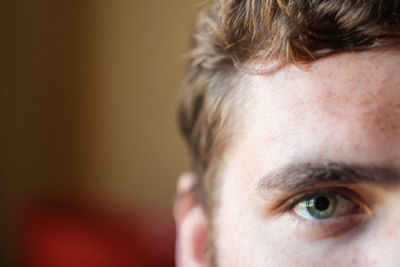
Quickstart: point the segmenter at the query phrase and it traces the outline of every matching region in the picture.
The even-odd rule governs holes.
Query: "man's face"
[[[261,76],[246,76],[240,85],[240,103],[236,108],[237,123],[234,135],[226,151],[220,177],[219,203],[214,221],[215,232],[214,241],[217,266],[400,266],[400,95],[400,52],[386,50],[342,54],[319,60],[303,68],[291,66],[271,75]]]

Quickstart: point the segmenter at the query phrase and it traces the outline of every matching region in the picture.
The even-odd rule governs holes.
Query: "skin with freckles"
[[[205,218],[203,226],[213,228],[213,258],[205,256],[190,260],[178,261],[178,266],[380,266],[400,266],[400,178],[397,174],[400,170],[400,52],[394,49],[386,49],[362,52],[337,54],[302,66],[288,66],[270,75],[243,75],[235,98],[233,136],[224,153],[219,172],[220,186],[218,192],[219,199],[214,218]],[[180,236],[192,251],[205,251],[204,246],[193,242],[194,238]],[[182,224],[190,230],[190,210]],[[322,211],[329,204],[331,209],[323,213],[310,204],[313,200]],[[184,255],[200,255],[193,252],[181,251]],[[272,179],[279,179],[279,187]],[[368,175],[381,177],[367,179]],[[379,169],[379,175],[372,173]],[[322,217],[314,217],[317,212]]]

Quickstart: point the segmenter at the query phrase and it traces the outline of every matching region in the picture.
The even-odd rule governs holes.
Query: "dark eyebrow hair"
[[[263,191],[273,189],[278,189],[286,191],[293,191],[312,187],[318,184],[358,184],[363,183],[372,184],[376,184],[382,187],[386,187],[398,184],[400,181],[399,170],[394,167],[384,166],[366,165],[342,163],[330,162],[318,164],[314,163],[297,163],[299,162],[289,164],[263,177],[260,178],[256,184],[256,191]]]

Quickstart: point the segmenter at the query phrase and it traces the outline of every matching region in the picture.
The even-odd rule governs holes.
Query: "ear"
[[[210,266],[210,260],[207,251],[207,243],[208,221],[201,203],[198,202],[194,190],[198,182],[198,179],[194,173],[184,173],[179,177],[177,189],[177,199],[174,206],[174,215],[177,229],[176,250],[176,266],[181,267],[206,267]]]

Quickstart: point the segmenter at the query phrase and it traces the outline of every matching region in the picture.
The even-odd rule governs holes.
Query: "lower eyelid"
[[[361,213],[359,214],[349,215],[320,220],[311,220],[299,218],[297,215],[290,214],[291,219],[296,226],[296,231],[294,231],[294,235],[300,238],[313,239],[322,239],[332,237],[336,237],[342,234],[351,230],[360,225],[367,220],[368,216],[366,213]]]

